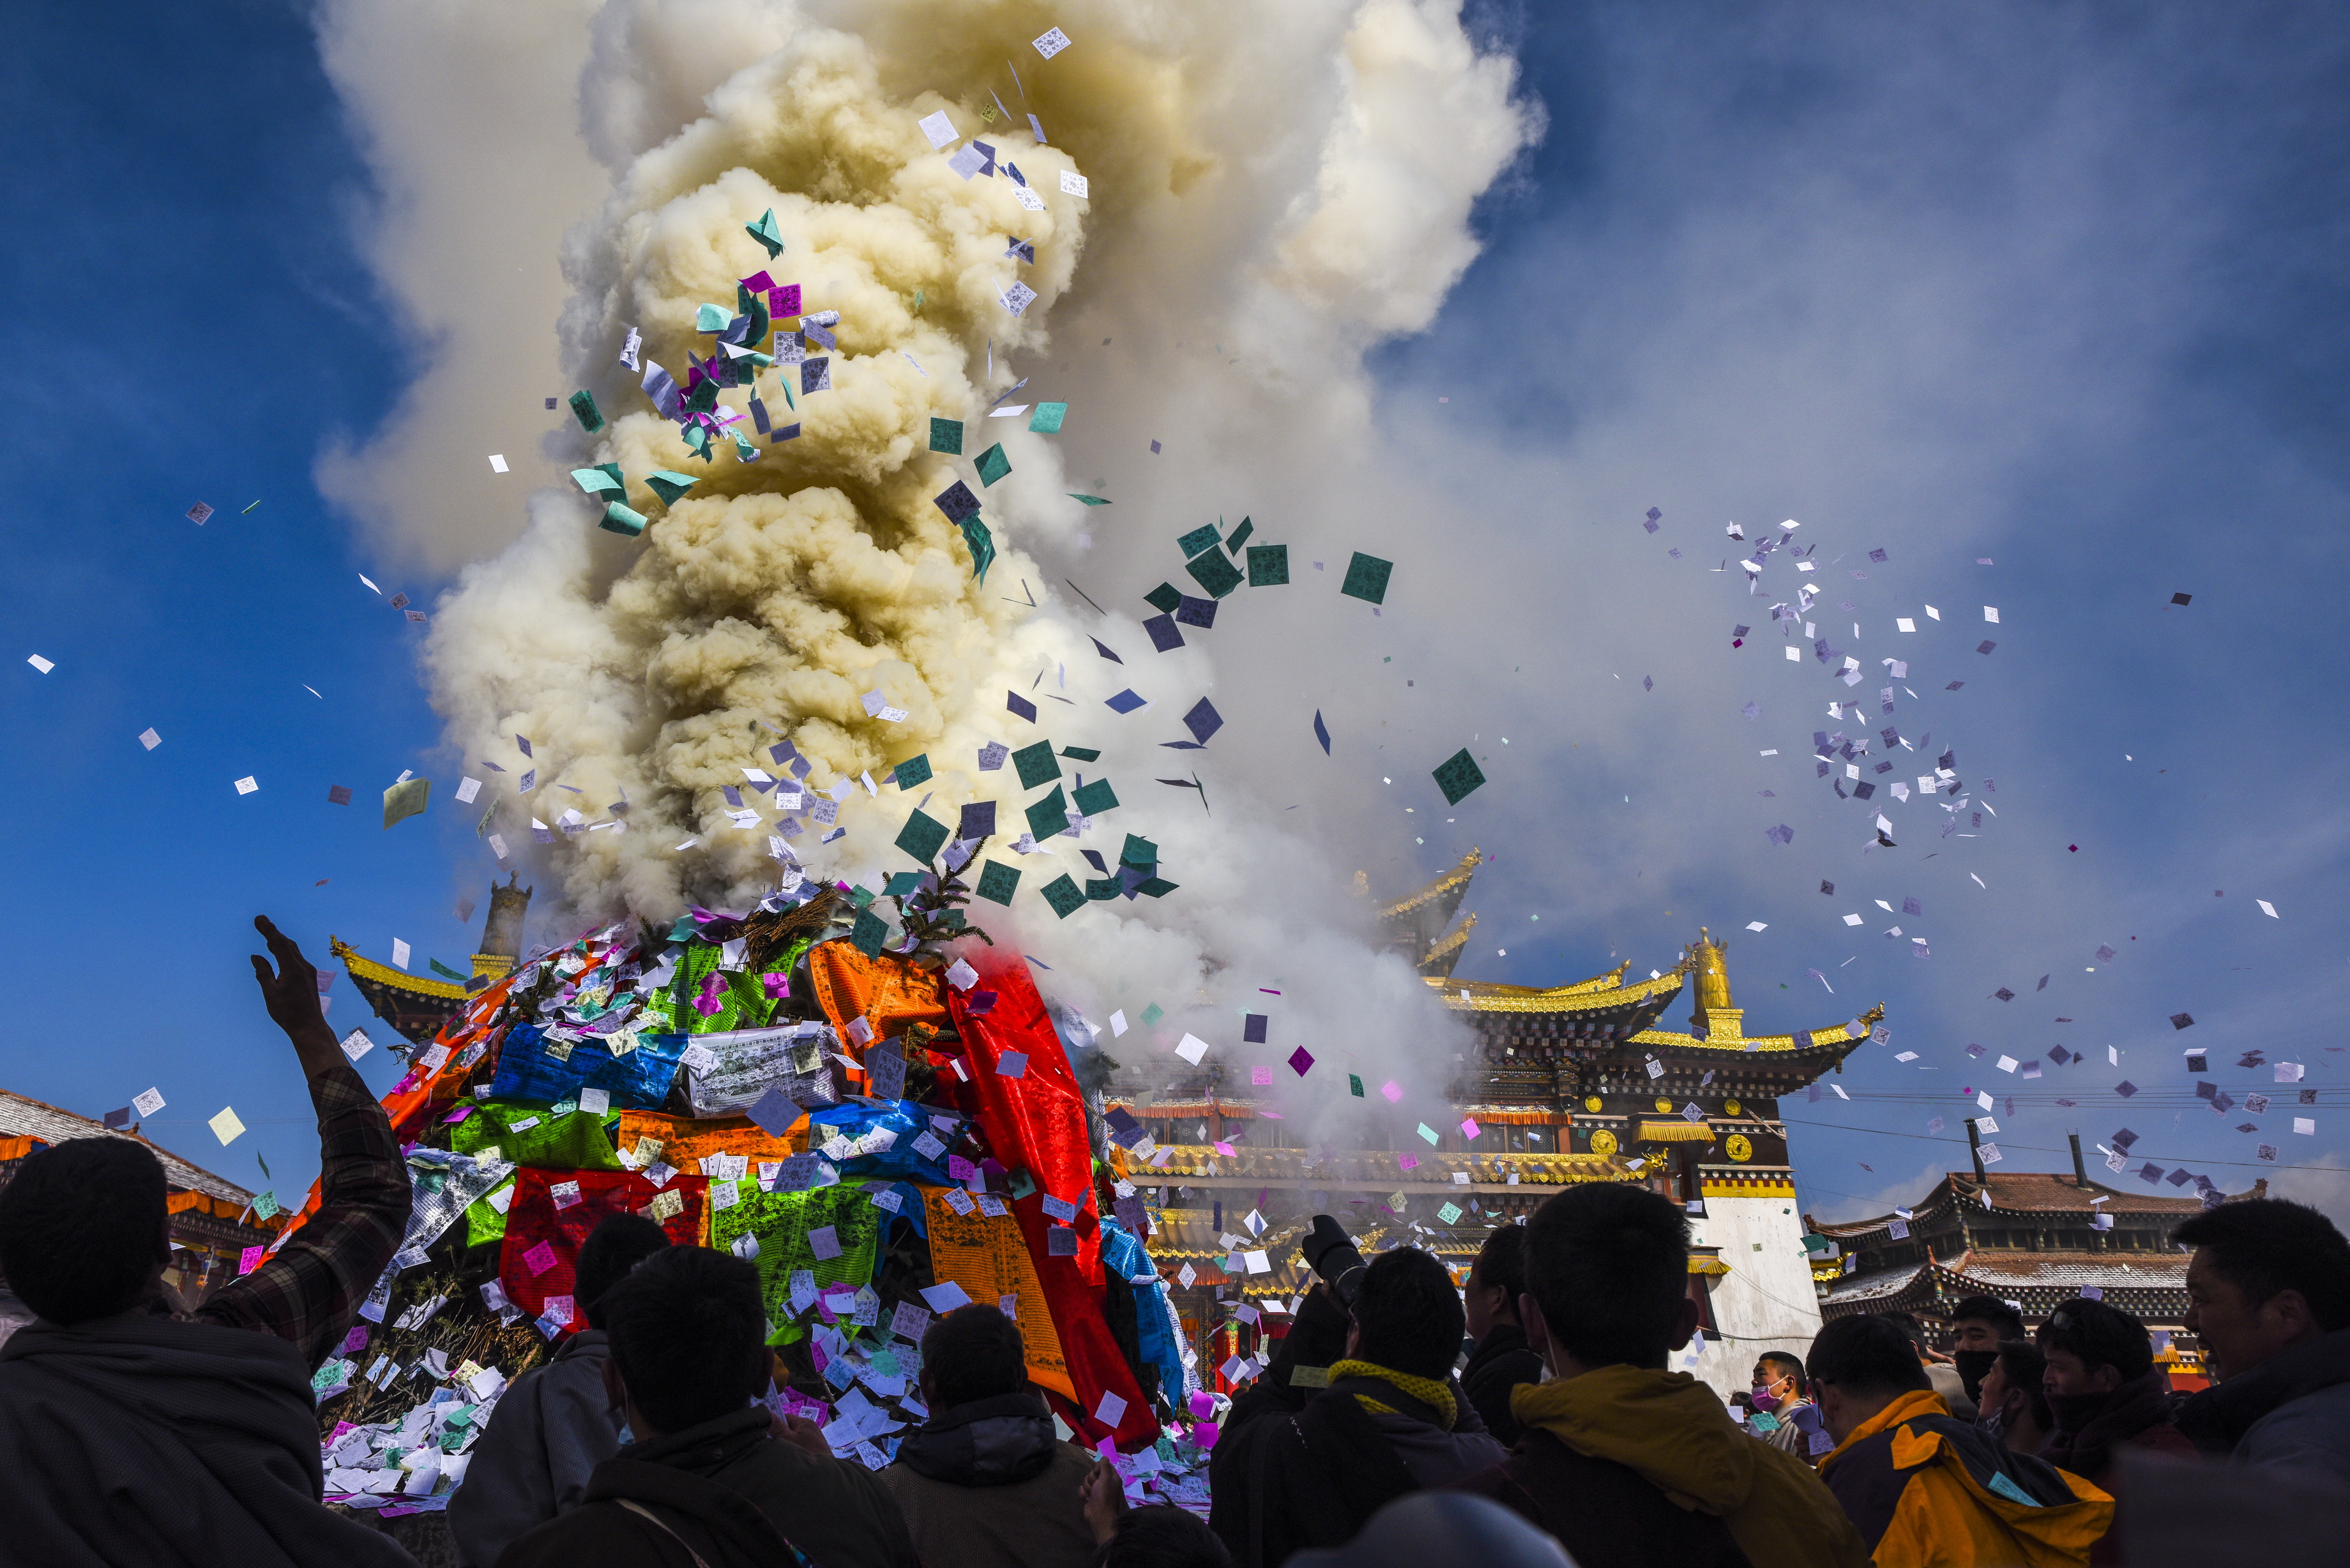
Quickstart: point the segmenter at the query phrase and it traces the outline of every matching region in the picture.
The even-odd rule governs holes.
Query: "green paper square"
[[[1434,771],[1432,775],[1443,793],[1449,805],[1455,805],[1487,781],[1468,750],[1463,748]]]
[[[977,896],[1000,905],[1009,906],[1022,873],[1017,867],[990,860],[984,863],[975,890]]]
[[[1148,1005],[1141,1015],[1141,1020],[1145,1026],[1155,1026],[1165,1015],[1164,1008],[1154,1002]]]
[[[1087,901],[1106,901],[1116,898],[1123,890],[1120,878],[1089,878],[1084,886]]]
[[[1156,898],[1162,898],[1168,893],[1176,890],[1179,886],[1162,877],[1153,877],[1138,885],[1137,891],[1140,894]]]
[[[1066,799],[1057,784],[1047,797],[1026,809],[1025,815],[1030,834],[1039,841],[1062,832],[1068,826]]]
[[[983,486],[989,486],[1011,472],[1011,466],[1000,443],[992,446],[976,460],[976,470]]]
[[[1062,428],[1068,406],[1066,402],[1046,402],[1036,404],[1028,428],[1032,433],[1058,433]]]
[[[877,895],[858,884],[850,890],[850,898],[854,907],[862,909],[868,907]]]
[[[937,855],[948,837],[950,830],[945,824],[931,817],[919,808],[915,808],[894,844],[916,860],[927,864]]]
[[[1250,547],[1246,553],[1250,586],[1254,587],[1288,585],[1290,577],[1286,545],[1259,545]]]
[[[598,407],[591,390],[582,389],[571,394],[568,400],[571,410],[581,428],[588,433],[594,433],[603,429],[606,422]]]
[[[953,455],[962,455],[963,425],[962,421],[934,417],[931,419],[930,440],[929,445],[931,452]]]
[[[901,898],[913,891],[920,885],[924,873],[920,871],[910,870],[894,873],[887,879],[883,891],[883,896]]]
[[[687,412],[708,412],[715,410],[720,387],[714,377],[706,377],[696,383],[685,398],[682,406]]]
[[[1050,741],[1041,741],[1013,753],[1010,759],[1014,765],[1023,788],[1034,788],[1062,775]]]
[[[1119,857],[1121,864],[1147,869],[1156,866],[1158,858],[1157,846],[1149,840],[1128,833]]]
[[[1087,897],[1069,876],[1065,874],[1041,888],[1041,892],[1059,918],[1066,919],[1069,915],[1087,902]]]
[[[1076,789],[1073,796],[1078,813],[1089,817],[1117,808],[1119,803],[1109,783],[1104,779],[1097,779]]]
[[[1391,562],[1357,552],[1353,555],[1340,589],[1341,594],[1363,599],[1375,605],[1382,604],[1392,568]]]
[[[1085,762],[1094,762],[1098,760],[1100,753],[1096,749],[1071,746],[1063,748],[1059,754],[1064,757]]]
[[[1163,582],[1145,596],[1146,602],[1163,614],[1171,614],[1181,605],[1182,594],[1170,583]]]
[[[1365,1097],[1365,1090],[1363,1082],[1359,1075],[1349,1074],[1348,1080],[1350,1094],[1355,1097]]]
[[[868,909],[860,912],[848,938],[849,942],[868,958],[877,957],[888,934],[888,922]]]
[[[1221,598],[1241,586],[1244,579],[1242,573],[1221,553],[1211,551],[1188,562],[1186,570],[1211,597]]]
[[[1239,555],[1246,540],[1253,532],[1253,519],[1244,516],[1243,523],[1225,542],[1224,546],[1228,554],[1235,556]]]
[[[670,471],[655,470],[646,480],[647,486],[666,504],[674,504],[697,481],[696,477]]]
[[[1180,552],[1187,560],[1216,546],[1221,542],[1221,533],[1216,525],[1207,524],[1181,535],[1177,542]]]
[[[933,771],[927,759],[927,754],[923,753],[903,761],[896,765],[893,775],[897,785],[902,790],[931,781]]]

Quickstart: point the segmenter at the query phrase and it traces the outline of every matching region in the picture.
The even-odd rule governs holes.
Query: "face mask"
[[[1771,1386],[1767,1385],[1752,1386],[1750,1391],[1754,1408],[1766,1413],[1775,1409],[1779,1402]]]
[[[1991,1409],[1985,1409],[1979,1412],[1977,1424],[1980,1429],[1994,1439],[2002,1439],[2007,1419],[2004,1407]]]
[[[1997,1350],[1960,1350],[1953,1354],[1953,1361],[1970,1399],[1980,1401],[1982,1380],[1998,1359]]]

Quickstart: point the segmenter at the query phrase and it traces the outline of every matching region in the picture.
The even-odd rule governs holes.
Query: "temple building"
[[[525,919],[533,889],[517,887],[511,872],[506,886],[493,884],[481,950],[472,956],[472,977],[463,981],[428,979],[363,957],[338,938],[330,938],[330,952],[343,962],[352,982],[378,1015],[408,1041],[420,1044],[431,1040],[470,995],[510,971],[521,957]]]
[[[2199,1198],[2160,1196],[2106,1186],[2087,1177],[2077,1134],[2072,1137],[2072,1173],[1986,1173],[1979,1156],[1973,1171],[1949,1173],[1915,1201],[1891,1214],[1839,1224],[1805,1223],[1825,1243],[1814,1248],[1825,1317],[1895,1310],[1912,1312],[1938,1343],[1947,1347],[1951,1308],[1965,1297],[1983,1294],[2012,1303],[2035,1328],[2056,1304],[2094,1288],[2107,1302],[2146,1321],[2177,1390],[2206,1386],[2198,1345],[2184,1325],[2187,1256],[2168,1239],[2171,1227],[2206,1206]],[[2241,1197],[2266,1197],[2263,1178]]]
[[[87,1137],[126,1137],[146,1146],[162,1164],[166,1178],[170,1238],[173,1251],[163,1278],[192,1306],[220,1282],[237,1276],[244,1249],[266,1246],[286,1221],[283,1211],[274,1209],[267,1219],[255,1213],[253,1193],[150,1142],[132,1126],[117,1129],[23,1096],[0,1090],[0,1189],[5,1189],[27,1156],[52,1144]],[[31,1314],[20,1308],[0,1277],[0,1340]]]
[[[1108,1096],[1172,1151],[1165,1165],[1134,1172],[1137,1182],[1165,1181],[1170,1199],[1152,1248],[1189,1323],[1206,1334],[1221,1315],[1215,1300],[1286,1300],[1302,1287],[1293,1241],[1313,1212],[1331,1211],[1377,1244],[1408,1234],[1457,1265],[1465,1265],[1497,1219],[1525,1214],[1560,1186],[1581,1181],[1641,1181],[1688,1208],[1694,1239],[1690,1284],[1711,1346],[1689,1368],[1723,1392],[1744,1387],[1756,1350],[1806,1346],[1822,1320],[1778,1100],[1808,1089],[1872,1034],[1884,1011],[1790,1033],[1750,1035],[1730,990],[1726,945],[1703,930],[1671,970],[1627,982],[1628,965],[1570,984],[1542,989],[1457,979],[1452,972],[1473,919],[1451,926],[1482,857],[1474,852],[1432,884],[1378,911],[1385,944],[1406,958],[1478,1043],[1457,1064],[1449,1095],[1453,1109],[1432,1147],[1416,1133],[1421,1118],[1366,1099],[1346,1147],[1308,1148],[1266,1100],[1210,1066],[1153,1094]],[[1685,1031],[1671,1029],[1666,1017],[1695,975],[1696,993]],[[1268,1226],[1251,1238],[1243,1219],[1257,1211]],[[1246,1269],[1251,1251],[1265,1252],[1262,1272]]]

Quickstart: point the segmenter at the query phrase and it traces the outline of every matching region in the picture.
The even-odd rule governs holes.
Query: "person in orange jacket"
[[[2015,1453],[1976,1426],[1957,1420],[1935,1393],[1907,1334],[1885,1319],[1858,1314],[1829,1322],[1814,1340],[1807,1361],[1814,1399],[1835,1448],[1820,1461],[1820,1475],[1858,1530],[1877,1568],[2081,1568],[2113,1521],[2113,1500],[2086,1482],[2031,1456]]]

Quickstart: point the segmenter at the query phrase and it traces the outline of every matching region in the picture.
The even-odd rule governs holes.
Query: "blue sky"
[[[2019,1087],[1962,1055],[2086,1051],[2000,1115],[2012,1168],[2062,1166],[2064,1132],[2135,1127],[2151,1156],[2242,1186],[2268,1141],[2292,1164],[2343,1164],[2344,983],[2340,595],[2350,380],[2343,262],[2350,20],[2306,7],[1988,7],[1939,23],[1853,8],[1560,6],[1473,9],[1480,28],[1519,51],[1549,131],[1479,211],[1487,246],[1432,328],[1375,355],[1387,439],[1451,491],[1452,513],[1364,524],[1401,564],[1396,609],[1331,709],[1427,715],[1430,765],[1473,733],[1525,732],[1445,836],[1366,851],[1369,806],[1330,813],[1331,857],[1398,886],[1482,845],[1479,940],[1461,972],[1532,983],[1668,962],[1700,921],[1733,938],[1732,975],[1756,1029],[1825,1024],[1878,1000],[1918,1065],[1865,1050],[1841,1079],[1856,1100],[1788,1104],[1807,1203],[1824,1215],[1881,1208],[1963,1161],[1959,1086]],[[315,1164],[299,1077],[249,989],[250,916],[268,912],[322,959],[328,931],[380,956],[395,937],[462,969],[489,864],[448,804],[385,833],[376,801],[403,768],[449,775],[415,669],[416,631],[358,577],[427,601],[444,584],[384,572],[312,484],[320,451],[376,430],[415,370],[353,239],[374,195],[300,13],[252,4],[155,18],[135,51],[74,11],[12,16],[6,54],[13,209],[44,221],[5,261],[22,362],[47,373],[16,382],[14,644],[0,649],[0,726],[18,763],[5,826],[16,1012],[57,1021],[9,1054],[5,1086],[94,1116],[155,1084],[171,1103],[149,1132],[233,1179],[297,1193]],[[1874,852],[1804,763],[1828,681],[1770,645],[1767,604],[1742,589],[1721,524],[1804,519],[1867,659],[1902,650],[1884,623],[1931,601],[1950,618],[1915,636],[1923,686],[1898,722],[1932,730],[2002,814],[1984,837]],[[2225,1089],[2276,1092],[2238,1053],[2307,1062],[2318,1136],[2241,1135],[2195,1103],[2177,1052],[2206,1044]],[[1877,898],[1921,898],[1931,961],[1883,936]],[[203,1124],[225,1104],[253,1129],[224,1151]],[[371,1022],[341,981],[330,1023]],[[2298,1189],[2350,1210],[2322,1172]],[[99,380],[99,355],[140,372]]]

